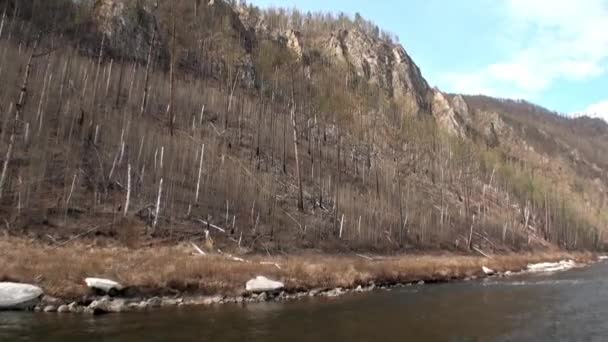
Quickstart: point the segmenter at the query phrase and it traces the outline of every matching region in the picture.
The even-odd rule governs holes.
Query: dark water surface
[[[0,341],[211,341],[215,342],[236,341],[462,341],[608,341],[608,262],[587,268],[550,275],[529,275],[524,277],[451,284],[414,286],[359,295],[352,295],[336,299],[312,299],[299,302],[250,304],[245,306],[227,305],[211,308],[188,308],[95,317],[65,314],[0,313]]]

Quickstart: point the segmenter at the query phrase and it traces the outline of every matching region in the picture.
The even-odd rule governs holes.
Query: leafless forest
[[[250,37],[236,34],[229,16],[201,1],[161,1],[146,17],[139,1],[131,1],[135,25],[152,26],[142,34],[108,36],[95,29],[95,6],[92,2],[0,0],[0,215],[5,235],[28,235],[55,245],[77,238],[110,241],[134,247],[203,239],[208,246],[266,253],[306,249],[335,252],[366,250],[387,252],[435,249],[487,253],[545,248],[594,249],[603,247],[602,229],[606,222],[604,203],[580,207],[551,178],[505,148],[482,139],[455,137],[440,129],[431,114],[409,113],[385,91],[316,56],[314,50],[305,54],[304,61],[274,41],[260,40],[248,47]],[[336,26],[352,25],[392,43],[397,40],[363,20],[315,14],[302,22],[300,12],[267,10],[269,25],[296,27],[306,38]],[[243,48],[251,58],[249,67],[242,62]],[[256,71],[254,84],[248,84],[250,68]]]

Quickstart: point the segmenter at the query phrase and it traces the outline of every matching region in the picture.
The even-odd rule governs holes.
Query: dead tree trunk
[[[293,127],[294,141],[294,151],[296,166],[296,175],[298,182],[299,189],[298,200],[298,208],[300,212],[304,212],[303,189],[303,187],[301,175],[299,162],[298,145],[298,136],[296,120],[295,115],[295,102],[292,105],[291,115]]]
[[[6,180],[8,168],[8,165],[12,155],[14,140],[14,135],[11,135],[7,153],[4,161],[2,171],[0,175],[0,199],[2,198],[3,188]]]
[[[27,89],[32,67],[32,63],[38,46],[41,38],[39,33],[34,43],[32,51],[29,57],[20,91],[19,95],[18,100],[15,106],[16,110],[15,115],[15,122],[20,118],[23,108],[25,104],[27,93]]]
[[[153,48],[155,43],[156,35],[156,30],[154,30],[152,36],[148,53],[146,67],[143,95],[142,98],[140,110],[140,117],[144,115],[147,106],[149,86],[149,80],[150,72],[152,61]]]
[[[174,89],[175,67],[176,41],[176,31],[175,14],[174,9],[172,4],[171,10],[172,22],[172,44],[171,48],[170,69],[169,95],[169,103],[167,107],[167,111],[166,115],[169,121],[169,128],[171,136],[173,136],[174,132],[175,117],[174,112]]]
[[[103,57],[103,52],[105,44],[106,37],[104,33],[102,39],[99,51],[97,64],[94,81],[93,84],[93,89],[92,106],[91,110],[95,111],[95,106],[97,102],[98,81]]]
[[[119,72],[119,76],[115,101],[115,108],[119,108],[121,92],[122,90],[122,86],[124,75],[124,69],[125,65],[124,63],[124,59],[121,59]]]

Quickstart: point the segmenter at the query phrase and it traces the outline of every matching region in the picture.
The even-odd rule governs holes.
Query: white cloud
[[[499,28],[499,34],[509,38],[511,50],[504,59],[468,72],[460,72],[443,75],[441,82],[453,91],[469,93],[478,93],[485,92],[491,95],[510,97],[514,94],[524,94],[527,99],[534,99],[558,80],[582,81],[603,75],[608,69],[608,4],[608,0],[586,0],[582,1],[562,0],[504,0],[504,9],[506,25]]]
[[[599,118],[600,118],[608,122],[608,100],[606,100],[591,105],[586,108],[583,112],[577,114],[580,115],[586,115],[590,117]]]

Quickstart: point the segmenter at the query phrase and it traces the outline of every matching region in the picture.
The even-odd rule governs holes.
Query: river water
[[[347,296],[334,299],[311,299],[298,302],[249,304],[242,306],[232,305],[166,310],[95,317],[65,314],[0,313],[0,341],[211,341],[215,342],[240,341],[497,341],[608,341],[608,262],[589,267],[550,275],[529,275],[505,279],[497,279],[437,285],[416,285],[397,289]]]

